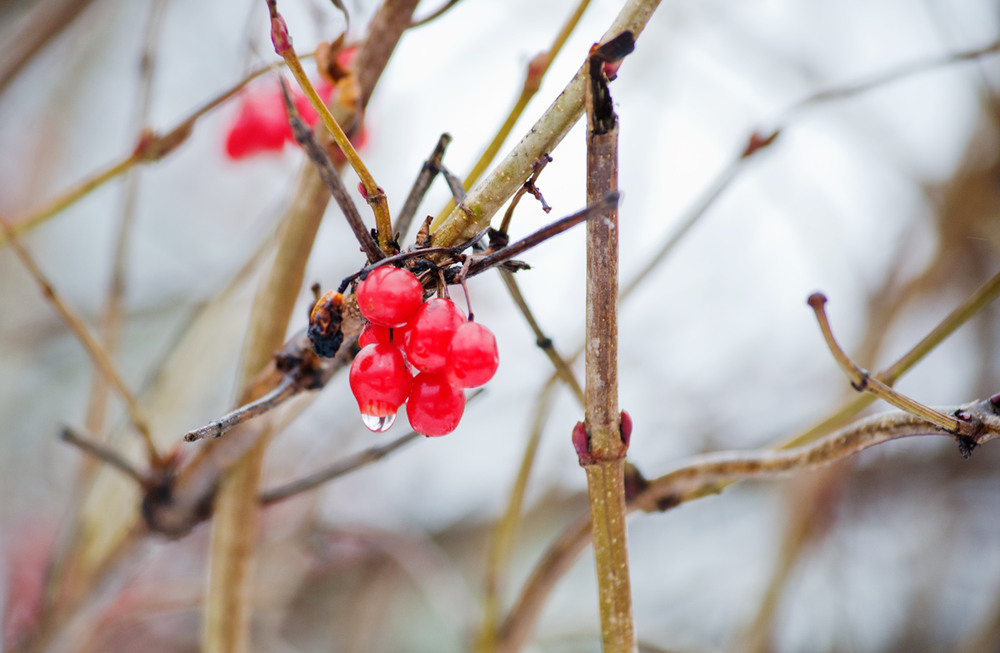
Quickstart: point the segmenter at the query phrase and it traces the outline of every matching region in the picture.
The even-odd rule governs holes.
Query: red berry
[[[452,378],[463,388],[477,387],[485,384],[492,378],[498,368],[498,352],[495,336],[488,328],[476,322],[466,322],[457,329],[451,343],[450,360]]]
[[[461,389],[451,384],[446,374],[420,373],[414,378],[407,403],[407,417],[413,430],[427,436],[440,436],[452,432],[458,425],[464,412],[465,398]]]
[[[465,321],[465,317],[450,299],[434,298],[422,305],[411,320],[403,341],[407,360],[418,369],[424,372],[442,372],[450,361],[448,357],[452,339],[456,331]]]
[[[409,372],[401,351],[396,345],[378,343],[363,348],[355,358],[351,367],[349,377],[350,386],[358,402],[363,420],[370,430],[385,431],[391,426],[399,406],[406,400],[413,380]]]
[[[227,135],[226,148],[227,155],[232,159],[240,159],[264,151],[281,151],[290,129],[281,97],[270,94],[253,94],[245,96],[241,104],[239,116]]]
[[[359,346],[363,348],[370,344],[377,344],[379,343],[388,344],[392,343],[392,328],[376,325],[369,322],[364,325],[358,339]]]
[[[389,266],[383,266],[372,270],[358,286],[357,295],[359,309],[364,317],[374,324],[389,327],[401,327],[410,321],[421,305],[423,297],[423,288],[415,276],[409,271]]]

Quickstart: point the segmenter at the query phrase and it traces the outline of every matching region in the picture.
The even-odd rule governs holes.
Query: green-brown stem
[[[618,404],[617,320],[618,274],[618,210],[614,206],[587,223],[585,430],[587,437],[587,456],[580,455],[587,477],[602,632],[602,650],[606,653],[629,653],[636,650],[631,598],[625,518],[624,466],[627,443],[622,435]],[[594,55],[588,62],[589,76],[586,86],[587,134],[587,195],[589,204],[610,192],[617,191],[618,153],[618,128],[600,58]]]
[[[854,388],[860,392],[866,391],[905,411],[937,425],[942,429],[956,434],[960,433],[968,435],[965,423],[934,410],[894,390],[889,386],[874,378],[855,364],[839,345],[833,335],[825,310],[826,297],[818,292],[809,297],[809,303],[815,313],[825,340],[838,364],[848,376]]]
[[[389,244],[393,237],[391,220],[386,199],[384,194],[354,148],[346,134],[316,91],[304,70],[292,46],[292,41],[284,22],[276,7],[276,0],[267,0],[272,24],[272,40],[277,54],[283,58],[307,98],[349,163],[358,175],[364,188],[366,198],[374,212],[380,247],[389,253]]]
[[[97,188],[125,173],[138,164],[155,162],[173,151],[189,136],[198,120],[209,112],[234,96],[249,82],[270,70],[270,67],[262,67],[248,75],[233,86],[204,104],[177,125],[161,135],[147,131],[143,133],[137,146],[128,156],[117,162],[81,181],[26,216],[15,221],[11,225],[18,234],[22,233],[35,227],[56,215]],[[0,246],[6,244],[7,239],[4,234],[0,239]]]

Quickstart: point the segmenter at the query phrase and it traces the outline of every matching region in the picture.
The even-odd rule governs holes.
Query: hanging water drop
[[[361,416],[364,425],[370,430],[377,433],[384,432],[390,429],[394,422],[397,414],[392,414],[383,416],[379,416],[362,413]]]

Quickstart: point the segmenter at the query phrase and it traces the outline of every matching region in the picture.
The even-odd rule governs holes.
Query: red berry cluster
[[[483,385],[491,379],[499,365],[496,339],[488,328],[468,320],[449,298],[435,298],[423,303],[423,288],[415,276],[407,270],[386,266],[371,271],[356,289],[359,309],[368,321],[358,339],[362,348],[352,364],[349,379],[366,427],[374,431],[385,431],[393,424],[398,409],[405,401],[410,425],[416,432],[429,436],[445,435],[456,428],[464,412],[465,400],[463,389]]]

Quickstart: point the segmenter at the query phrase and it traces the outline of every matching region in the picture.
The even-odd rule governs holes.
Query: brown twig
[[[269,505],[315,488],[376,462],[395,452],[410,443],[424,437],[413,430],[386,444],[369,448],[347,457],[325,468],[297,480],[260,493],[259,501],[264,505]],[[466,403],[473,401],[482,394],[483,390],[479,389],[468,396]]]
[[[494,160],[530,101],[538,92],[545,75],[579,22],[591,0],[580,0],[547,51],[536,56],[528,63],[522,89],[510,112],[490,143],[484,150],[463,183],[464,189],[469,190],[480,178]],[[449,202],[434,221],[432,227],[436,228],[455,208],[456,202]]]
[[[444,4],[423,18],[412,20],[408,29],[416,28],[427,24],[440,17],[456,5],[457,5],[460,0],[447,0]]]
[[[410,228],[413,219],[434,178],[439,172],[445,151],[452,139],[451,134],[445,133],[440,136],[431,155],[424,163],[402,207],[396,217],[396,222],[393,228],[394,234],[405,237]]]
[[[903,410],[935,424],[947,432],[966,436],[971,435],[972,431],[968,424],[934,410],[894,390],[889,386],[874,378],[865,370],[856,365],[839,345],[833,335],[825,310],[826,297],[820,293],[815,293],[809,297],[808,302],[815,313],[825,340],[836,361],[851,381],[852,387],[859,392],[868,392]]]
[[[513,196],[497,230],[503,234],[508,233],[509,227],[514,211],[525,194],[530,192],[537,198],[541,198],[541,194],[538,191],[535,183],[544,169],[553,159],[549,154],[545,153],[533,164],[533,172],[529,177]],[[544,203],[544,200],[540,200],[543,205],[543,209],[547,214],[551,207]]]
[[[532,174],[534,162],[545,152],[552,152],[582,115],[584,107],[584,86],[585,70],[581,68],[560,94],[515,147],[493,170],[472,189],[462,204],[454,209],[434,232],[437,245],[448,245],[468,238],[485,228],[495,213],[522,185]],[[609,29],[602,38],[602,42],[609,40],[626,31],[631,32],[634,38],[638,37],[659,4],[659,0],[627,0]]]
[[[243,405],[233,411],[206,425],[188,432],[184,437],[185,442],[193,442],[207,438],[219,438],[233,428],[252,418],[274,409],[299,392],[295,378],[288,374],[278,386],[258,399]]]
[[[158,467],[163,463],[154,443],[149,425],[149,421],[134,395],[128,387],[117,367],[100,341],[80,315],[66,303],[48,280],[37,263],[22,243],[19,236],[2,215],[0,218],[0,225],[14,251],[32,277],[39,285],[43,295],[53,306],[82,345],[95,365],[105,376],[114,387],[125,404],[131,421],[142,436],[152,468]]]
[[[956,435],[944,432],[936,425],[908,413],[893,412],[862,419],[809,445],[778,451],[723,452],[694,457],[676,470],[649,482],[627,503],[630,511],[660,512],[669,510],[683,503],[717,493],[733,482],[745,479],[771,479],[837,462],[873,446],[901,438],[923,435]],[[503,624],[500,651],[516,652],[527,638],[537,619],[546,596],[587,545],[590,537],[589,524],[583,516],[565,529],[551,545],[536,566]],[[989,399],[940,410],[963,415],[971,423],[980,424],[974,439],[976,445],[1000,438],[1000,394]]]
[[[721,452],[695,457],[682,468],[650,481],[645,490],[638,494],[633,502],[636,508],[648,511],[660,511],[671,508],[687,500],[704,495],[705,487],[715,483],[754,478],[773,478],[793,472],[817,468],[845,459],[873,446],[901,438],[926,435],[947,435],[961,442],[962,436],[946,430],[936,423],[910,413],[893,411],[862,419],[811,444],[786,450],[747,452]],[[971,437],[975,447],[1000,437],[1000,396],[938,410],[960,417],[959,421],[974,426]]]
[[[292,45],[292,39],[283,18],[277,9],[276,0],[266,0],[271,20],[271,36],[275,52],[282,57],[312,106],[351,166],[359,176],[365,192],[365,197],[374,212],[380,247],[388,253],[392,237],[392,226],[385,195],[363,162],[342,128],[318,94],[306,74]]]
[[[377,243],[373,240],[339,174],[333,165],[325,149],[320,145],[312,131],[300,117],[283,78],[279,77],[282,96],[295,139],[306,153],[311,162],[315,165],[320,178],[327,187],[340,208],[348,224],[359,243],[369,262],[374,262],[386,256]]]
[[[66,426],[60,431],[60,438],[66,442],[75,446],[91,456],[119,470],[136,482],[140,487],[147,487],[149,483],[149,478],[116,451],[102,442],[84,436],[73,428]]]
[[[559,379],[569,388],[582,406],[585,402],[584,397],[584,392],[569,364],[557,351],[552,340],[542,330],[521,292],[514,276],[509,270],[499,270],[500,276],[515,304],[528,324],[535,336],[537,346],[544,352],[551,362]]]
[[[473,276],[494,267],[523,253],[549,238],[583,222],[598,216],[612,208],[617,206],[619,196],[618,192],[609,192],[584,209],[567,217],[552,223],[528,236],[497,251],[474,260],[469,269],[469,276]]]
[[[617,315],[619,226],[617,209],[609,207],[606,212],[587,222],[586,329],[585,442],[574,441],[587,478],[600,610],[603,651],[607,653],[630,653],[636,650],[625,522],[624,458],[629,444],[623,435],[618,404]],[[608,193],[617,191],[618,163],[618,124],[604,71],[603,48],[597,48],[589,58],[585,97],[587,120],[587,198],[592,203]],[[605,44],[608,48],[624,38],[631,47],[632,35],[627,32]]]

